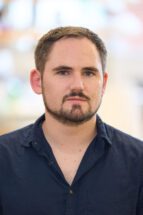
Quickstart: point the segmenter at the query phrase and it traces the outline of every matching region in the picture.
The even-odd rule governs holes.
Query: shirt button
[[[73,195],[73,190],[70,189],[69,192],[70,195]]]

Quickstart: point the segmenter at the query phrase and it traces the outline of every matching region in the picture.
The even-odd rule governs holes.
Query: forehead
[[[54,43],[48,56],[48,58],[47,60],[53,57],[59,57],[65,55],[65,57],[69,55],[78,56],[82,55],[83,56],[89,56],[93,55],[94,57],[98,57],[99,59],[99,54],[96,46],[93,42],[86,38],[62,38]]]

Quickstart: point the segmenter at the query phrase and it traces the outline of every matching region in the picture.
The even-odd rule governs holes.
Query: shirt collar
[[[97,131],[97,136],[98,136],[104,139],[105,141],[106,139],[106,142],[110,144],[111,146],[112,144],[112,142],[109,136],[107,129],[105,125],[105,123],[103,123],[103,122],[99,116],[97,115],[96,119]]]
[[[30,147],[32,143],[33,144],[36,146],[37,144],[37,139],[36,141],[37,134],[37,130],[42,123],[45,119],[45,115],[43,114],[42,116],[38,118],[34,124],[27,126],[27,130],[25,127],[24,131],[24,135],[22,143],[22,145],[26,147]]]
[[[28,147],[32,144],[30,143],[34,144],[34,146],[38,148],[39,147],[40,147],[38,143],[37,145],[36,135],[37,137],[37,129],[43,124],[41,123],[45,120],[45,116],[44,114],[39,118],[38,118],[34,124],[27,126],[27,128],[30,127],[29,129],[25,130],[24,135],[23,141],[22,144],[23,146]],[[97,114],[96,118],[97,132],[97,136],[104,139],[105,141],[111,145],[112,144],[111,140],[109,136],[105,125],[99,116]]]

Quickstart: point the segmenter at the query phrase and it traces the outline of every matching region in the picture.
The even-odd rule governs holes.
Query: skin
[[[84,116],[88,116],[89,112],[90,112],[89,120],[97,111],[100,105],[104,91],[107,79],[107,72],[103,76],[102,68],[99,55],[96,49],[95,45],[85,38],[81,39],[69,38],[71,39],[63,39],[57,42],[56,42],[48,59],[45,66],[43,78],[42,81],[39,71],[35,70],[31,71],[31,84],[35,92],[39,94],[43,93],[43,97],[46,109],[46,112],[49,112],[56,118],[52,112],[59,113],[59,117],[63,113],[67,115],[67,120],[59,118],[60,121],[66,124],[74,125],[75,126],[84,122]],[[35,77],[40,83],[34,83]]]
[[[81,160],[88,146],[96,134],[96,113],[101,103],[108,77],[107,73],[102,71],[101,61],[97,50],[94,44],[86,38],[68,38],[64,39],[61,39],[55,43],[45,65],[42,78],[39,71],[35,69],[32,70],[30,77],[31,85],[35,93],[42,94],[45,105],[45,120],[43,124],[43,130],[48,142],[51,146],[58,163],[62,170],[68,182],[71,183]],[[47,106],[51,110],[59,114],[66,114],[70,120],[56,118],[46,107]],[[79,93],[82,93],[83,97],[81,97]]]

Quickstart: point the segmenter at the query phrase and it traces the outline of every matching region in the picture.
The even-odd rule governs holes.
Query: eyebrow
[[[62,66],[58,66],[52,69],[53,71],[66,70],[73,70],[73,68],[65,65],[60,65]],[[84,67],[82,68],[83,72],[85,70],[90,70],[95,72],[99,72],[99,70],[95,67],[89,66],[91,67]]]
[[[81,70],[90,70],[95,72],[99,72],[99,70],[95,67],[85,67]]]
[[[66,70],[72,70],[72,67],[67,66],[63,65],[59,66],[58,66],[52,69],[53,71]]]

